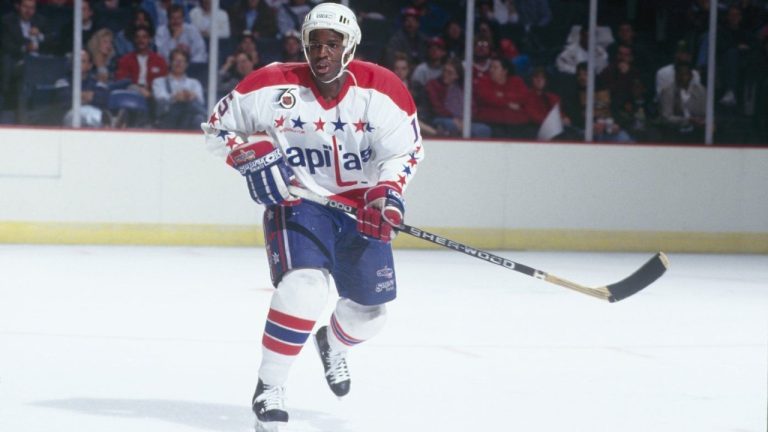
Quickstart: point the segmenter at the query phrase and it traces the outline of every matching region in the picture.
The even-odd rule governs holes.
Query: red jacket
[[[116,80],[129,79],[135,84],[139,83],[138,82],[140,70],[136,52],[131,52],[121,57],[118,61],[115,77]],[[168,74],[168,66],[164,59],[159,55],[153,52],[148,53],[147,68],[147,87],[151,89],[152,83],[154,79]]]
[[[524,103],[524,108],[528,115],[531,122],[538,125],[542,123],[551,110],[560,101],[560,97],[553,93],[545,91],[543,94],[539,95],[534,90],[530,90]]]
[[[519,125],[529,123],[529,117],[524,107],[525,100],[528,93],[528,88],[519,76],[509,76],[504,84],[499,84],[490,79],[480,80],[475,86],[474,98],[475,102],[475,114],[474,118],[478,121],[488,123]],[[521,109],[515,110],[508,106],[512,102],[519,104]]]
[[[433,116],[438,117],[454,117],[454,116],[445,105],[448,88],[441,78],[438,78],[427,81],[425,88],[430,104],[430,106]]]

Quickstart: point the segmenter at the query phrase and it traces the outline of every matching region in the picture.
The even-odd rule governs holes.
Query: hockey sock
[[[382,329],[386,321],[386,305],[365,306],[348,299],[343,298],[338,301],[331,318],[328,335],[328,343],[333,351],[345,351],[349,348],[373,337]]]
[[[316,320],[324,308],[328,291],[328,276],[324,271],[315,269],[301,269],[291,271],[284,276],[273,296],[262,340],[262,361],[259,371],[259,376],[266,384],[284,386],[293,362],[311,333]]]

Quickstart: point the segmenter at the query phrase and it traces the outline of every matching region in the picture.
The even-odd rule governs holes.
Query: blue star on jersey
[[[303,129],[304,124],[306,124],[306,122],[302,121],[300,116],[299,116],[295,119],[291,119],[291,120],[293,123],[293,127]]]
[[[343,131],[345,126],[348,124],[344,122],[343,123],[339,117],[336,122],[331,122],[334,126],[334,131],[339,130]]]

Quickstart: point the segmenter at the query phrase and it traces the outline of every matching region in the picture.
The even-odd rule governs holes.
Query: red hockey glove
[[[391,241],[395,236],[397,231],[394,228],[400,227],[402,223],[404,214],[404,201],[399,193],[392,187],[386,184],[380,184],[367,190],[364,196],[364,206],[357,211],[357,228],[360,233],[367,237],[376,239],[386,243]]]
[[[280,149],[275,147],[273,143],[267,140],[241,144],[234,147],[227,157],[227,164],[239,170],[242,175],[246,178],[250,195],[255,202],[266,205],[294,205],[299,203],[300,199],[290,194],[288,187],[293,176],[293,172],[283,159]]]

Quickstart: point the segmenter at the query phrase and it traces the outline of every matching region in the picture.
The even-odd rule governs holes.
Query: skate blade
[[[265,422],[267,423],[262,422],[257,419],[255,423],[255,432],[279,432],[281,428],[287,424],[286,422]]]

